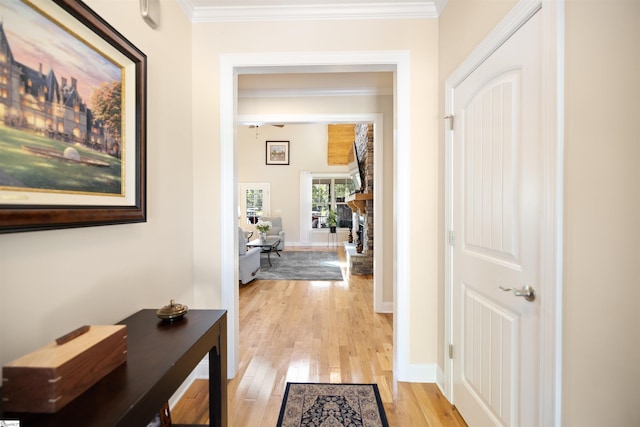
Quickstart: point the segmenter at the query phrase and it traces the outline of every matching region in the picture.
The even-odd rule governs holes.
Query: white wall
[[[191,35],[189,22],[174,2],[162,2],[162,25],[154,31],[144,24],[139,14],[138,1],[90,0],[86,2],[148,56],[148,198],[148,223],[0,235],[0,304],[2,315],[0,326],[0,366],[51,341],[57,337],[84,324],[112,324],[142,308],[160,308],[172,299],[192,305],[192,237],[191,116],[191,93],[188,89],[191,85]]]
[[[564,245],[563,416],[562,425],[567,427],[640,426],[640,407],[637,402],[640,391],[640,312],[637,307],[640,296],[638,283],[640,260],[640,171],[639,167],[640,100],[640,3],[636,1],[616,0],[605,3],[588,0],[568,0],[566,4],[566,58],[565,79],[566,125],[565,132]],[[440,85],[516,2],[512,1],[470,0],[449,0],[440,22]],[[439,107],[444,111],[443,96]]]

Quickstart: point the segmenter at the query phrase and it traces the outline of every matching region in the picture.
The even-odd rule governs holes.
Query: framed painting
[[[266,165],[289,165],[290,152],[289,151],[289,141],[266,141]]]
[[[131,223],[146,221],[146,55],[80,0],[0,0],[0,168],[0,233]]]

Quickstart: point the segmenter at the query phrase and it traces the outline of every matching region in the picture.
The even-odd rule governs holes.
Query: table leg
[[[227,364],[226,331],[227,329],[226,316],[220,320],[219,325],[218,345],[214,346],[209,353],[209,414],[210,426],[217,427],[227,427],[228,422],[227,407]]]

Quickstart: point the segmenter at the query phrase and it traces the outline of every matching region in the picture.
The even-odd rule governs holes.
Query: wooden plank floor
[[[354,383],[377,383],[379,388],[390,426],[402,427],[443,426],[462,427],[466,426],[459,414],[442,395],[435,384],[402,383],[394,380],[392,372],[392,314],[375,314],[372,309],[373,295],[373,276],[349,275],[345,269],[343,249],[338,249],[345,280],[337,282],[277,281],[255,281],[240,287],[240,361],[238,375],[228,383],[229,413],[229,427],[276,426],[286,382]],[[208,423],[208,406],[207,384],[205,380],[197,380],[171,411],[173,423]],[[306,250],[322,250],[317,247]]]

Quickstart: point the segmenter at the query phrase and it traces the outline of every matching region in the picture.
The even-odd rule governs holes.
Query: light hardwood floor
[[[435,384],[402,383],[394,380],[392,372],[392,315],[373,313],[373,276],[349,275],[344,264],[344,251],[339,247],[338,252],[343,268],[344,281],[336,282],[278,281],[254,281],[240,288],[240,361],[238,375],[228,383],[228,399],[229,427],[276,426],[286,382],[354,383],[377,383],[379,388],[390,426],[400,427],[443,426],[462,427],[466,426],[459,414],[442,395]],[[174,423],[208,423],[208,399],[205,380],[197,380],[170,413]],[[323,250],[318,247],[305,250]]]

